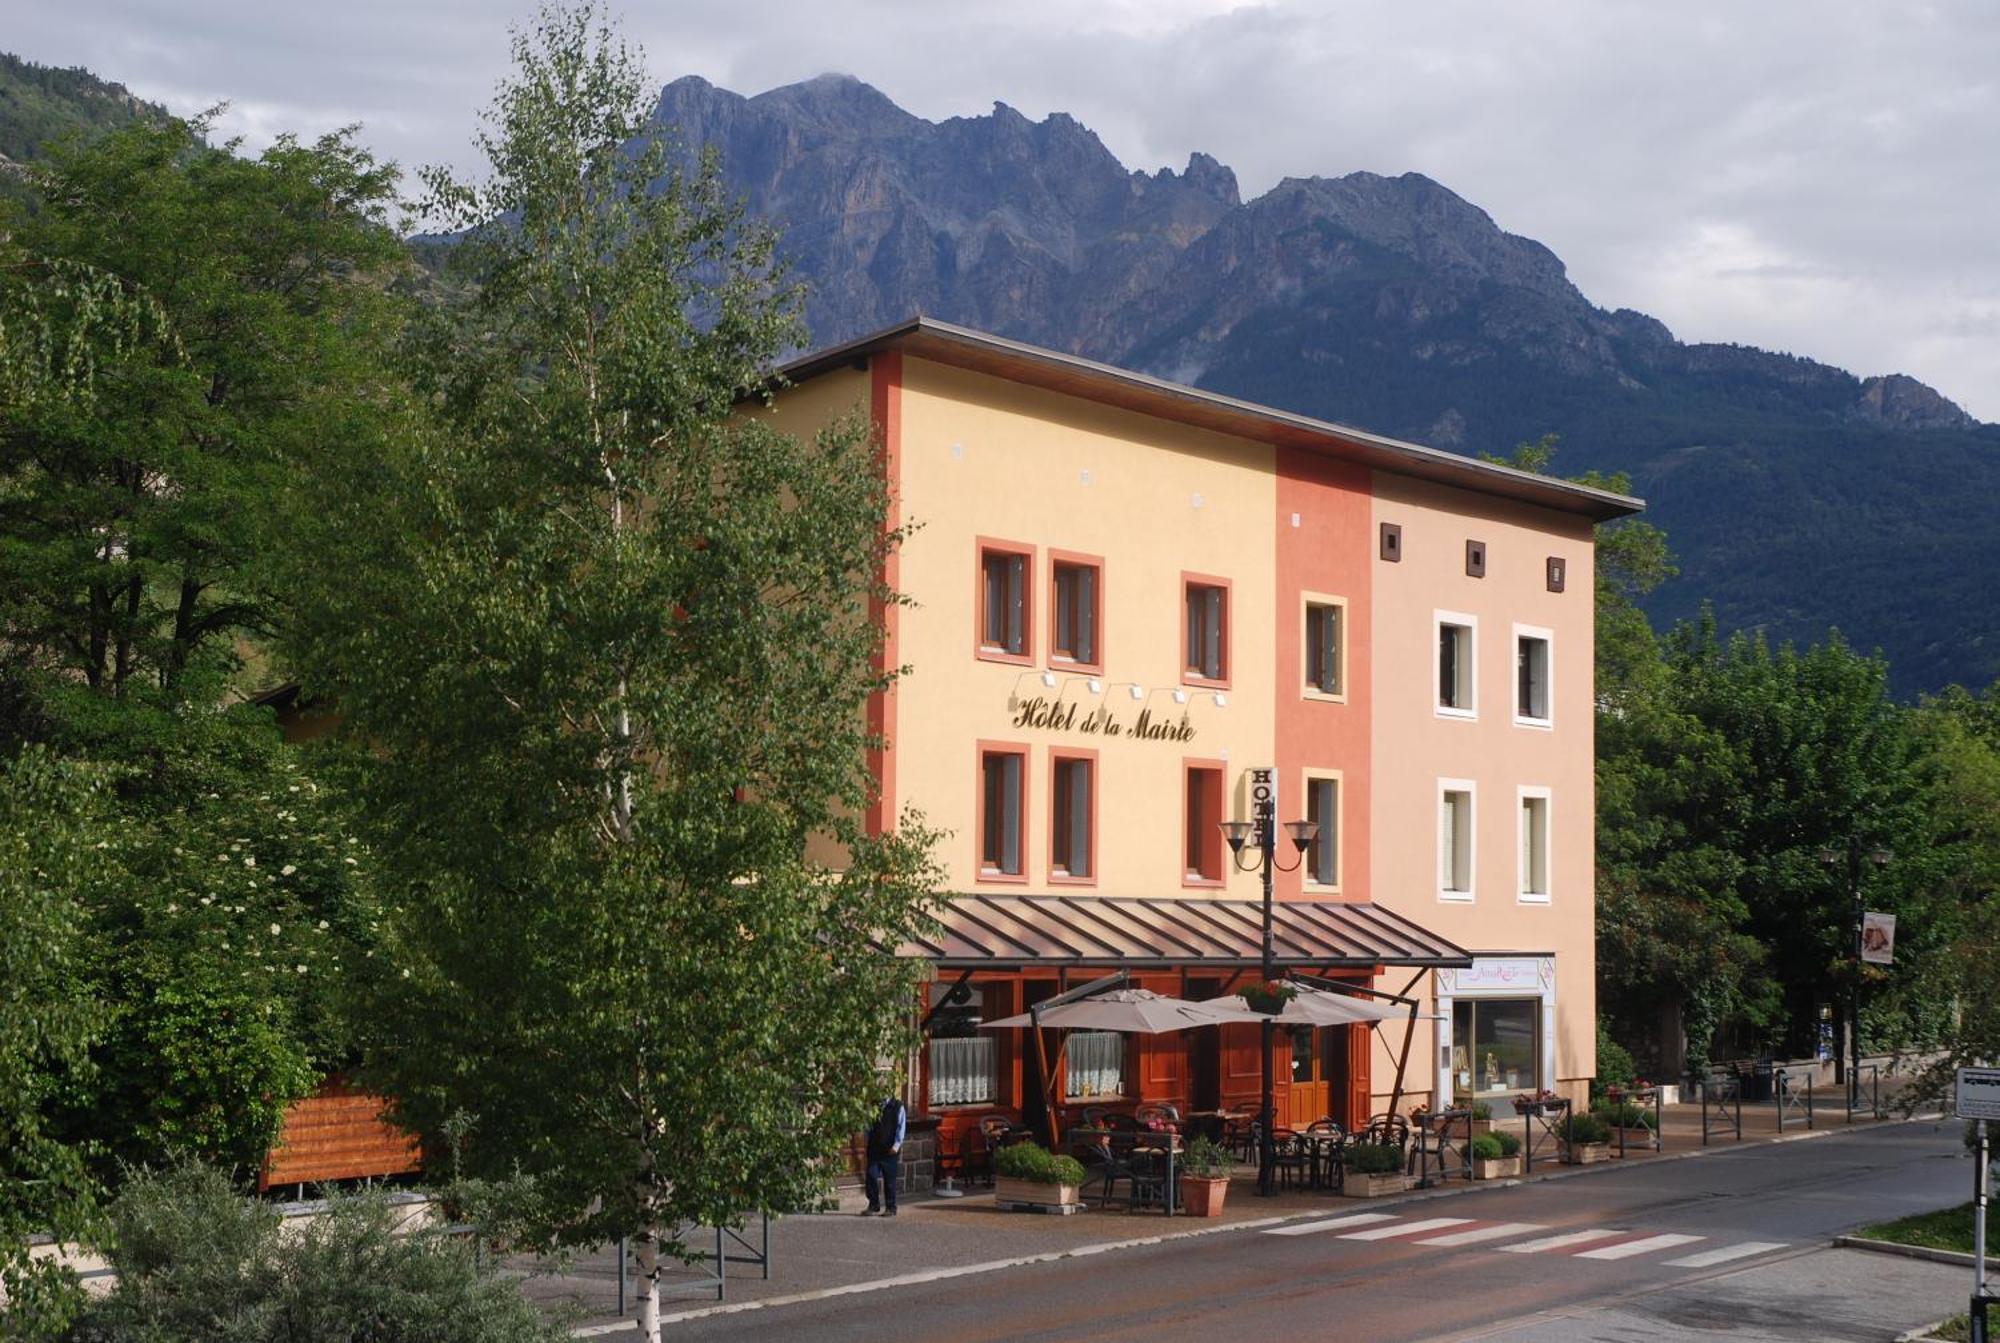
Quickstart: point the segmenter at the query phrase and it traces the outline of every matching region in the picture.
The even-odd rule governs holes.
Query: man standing
[[[903,1103],[893,1092],[883,1100],[876,1120],[867,1135],[865,1186],[868,1201],[862,1215],[896,1216],[900,1150],[906,1134],[906,1111]]]

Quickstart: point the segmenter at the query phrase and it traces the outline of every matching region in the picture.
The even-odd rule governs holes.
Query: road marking
[[[1464,1218],[1440,1217],[1396,1225],[1376,1227],[1366,1230],[1344,1233],[1340,1239],[1379,1240],[1398,1236],[1411,1235],[1452,1226],[1465,1226],[1474,1219]]]
[[[1671,1266],[1694,1268],[1703,1268],[1754,1255],[1787,1248],[1787,1243],[1761,1242],[1753,1241],[1703,1252],[1665,1262]]]
[[[1360,1213],[1332,1219],[1269,1228],[1264,1234],[1287,1236],[1298,1236],[1345,1227],[1350,1227],[1395,1220],[1394,1215],[1383,1213]]]
[[[1546,1225],[1538,1224],[1506,1222],[1419,1240],[1417,1244],[1445,1247],[1467,1245],[1546,1230]]]
[[[1603,1260],[1618,1260],[1704,1240],[1703,1236],[1674,1233],[1666,1233],[1599,1249],[1580,1252],[1576,1258]]]
[[[1522,1253],[1537,1253],[1561,1249],[1628,1233],[1614,1229],[1591,1229],[1562,1234],[1520,1244],[1496,1247],[1505,1252]]]

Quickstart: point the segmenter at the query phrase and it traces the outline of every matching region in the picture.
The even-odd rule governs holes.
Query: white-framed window
[[[1338,890],[1341,885],[1341,793],[1342,779],[1340,771],[1307,771],[1305,779],[1306,819],[1317,824],[1314,839],[1305,852],[1304,880],[1308,888],[1322,890]]]
[[[1553,685],[1552,631],[1517,624],[1514,628],[1515,645],[1514,722],[1520,726],[1552,727],[1553,707]]]
[[[1468,903],[1474,899],[1475,850],[1475,785],[1469,780],[1444,779],[1439,782],[1438,880],[1440,900]]]
[[[1436,654],[1435,703],[1439,716],[1470,718],[1476,717],[1477,654],[1476,617],[1460,613],[1439,611],[1435,613]]]
[[[1523,903],[1547,904],[1550,898],[1551,848],[1551,793],[1548,788],[1524,786],[1519,789],[1518,899]]]
[[[1304,602],[1302,638],[1303,674],[1303,692],[1306,698],[1341,701],[1346,698],[1347,605],[1345,599],[1308,592]]]

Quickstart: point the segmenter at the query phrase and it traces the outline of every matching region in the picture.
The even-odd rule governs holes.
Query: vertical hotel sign
[[[1247,771],[1251,817],[1255,830],[1256,840],[1261,850],[1268,851],[1275,849],[1275,830],[1278,801],[1278,777],[1275,767],[1252,767]]]

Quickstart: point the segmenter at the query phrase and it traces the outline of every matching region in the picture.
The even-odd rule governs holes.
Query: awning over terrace
[[[933,936],[900,946],[899,955],[924,958],[947,970],[1047,967],[1176,968],[1256,969],[1261,963],[1261,901],[1196,897],[1127,898],[974,894],[950,896],[941,913],[941,929]],[[1464,968],[1473,962],[1469,952],[1402,916],[1369,902],[1281,901],[1272,906],[1276,966],[1282,970],[1328,970],[1373,967]]]

